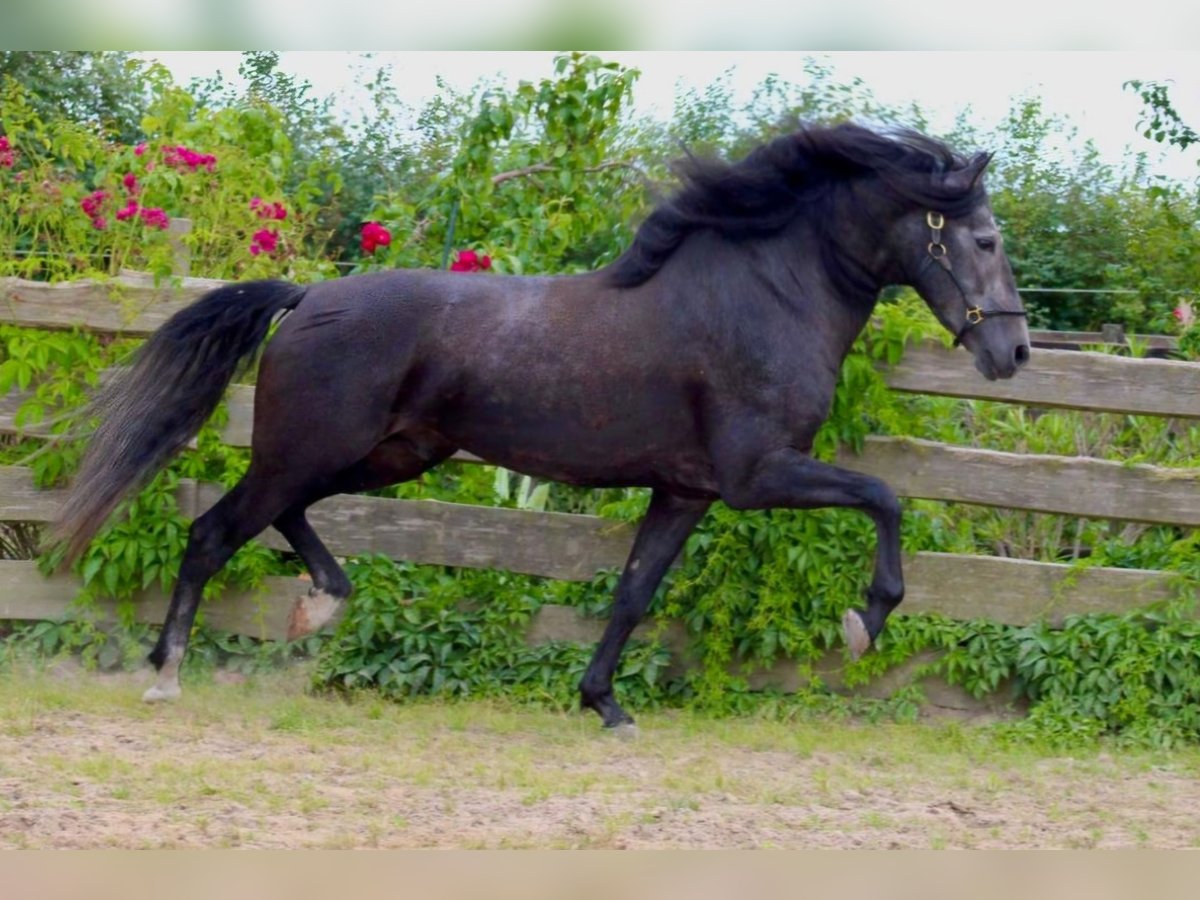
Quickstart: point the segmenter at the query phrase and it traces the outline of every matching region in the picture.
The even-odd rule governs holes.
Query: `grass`
[[[1001,741],[991,729],[952,722],[880,724],[820,720],[794,723],[739,718],[720,719],[678,711],[641,714],[641,738],[628,743],[603,733],[591,715],[557,713],[498,701],[386,703],[369,694],[347,698],[309,695],[302,670],[254,678],[242,684],[189,684],[179,704],[146,707],[134,682],[76,673],[65,676],[27,667],[0,672],[0,846],[568,847],[675,846],[1190,846],[1200,838],[1190,812],[1200,800],[1193,776],[1200,768],[1200,751],[1116,753],[1103,745],[1066,754],[1045,747]]]

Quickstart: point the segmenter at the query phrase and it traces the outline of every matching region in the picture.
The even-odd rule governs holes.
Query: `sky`
[[[1156,50],[1098,51],[752,51],[616,51],[600,51],[601,56],[642,70],[635,91],[635,110],[667,117],[678,86],[702,88],[728,71],[735,91],[744,98],[769,73],[802,82],[804,59],[812,57],[830,64],[838,76],[861,77],[879,100],[890,106],[906,106],[914,101],[930,116],[933,129],[949,129],[957,115],[969,107],[971,120],[986,130],[999,122],[1019,97],[1031,94],[1042,98],[1046,111],[1066,116],[1078,127],[1081,138],[1093,138],[1106,160],[1118,162],[1127,148],[1150,153],[1152,172],[1191,182],[1199,173],[1200,147],[1185,153],[1142,139],[1136,130],[1141,107],[1139,98],[1121,85],[1131,79],[1173,81],[1172,99],[1184,120],[1200,130],[1200,53]],[[437,92],[437,78],[463,91],[487,77],[509,84],[551,76],[553,51],[374,51],[374,64],[390,64],[401,99],[418,108]],[[280,62],[284,69],[311,81],[318,94],[354,95],[362,55],[343,51],[284,51]],[[220,71],[234,78],[241,56],[235,51],[174,51],[142,54],[162,61],[182,81]]]

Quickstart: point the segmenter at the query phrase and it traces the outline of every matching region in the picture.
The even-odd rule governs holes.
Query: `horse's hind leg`
[[[143,696],[147,702],[175,699],[180,695],[179,672],[205,584],[244,544],[267,527],[293,500],[294,486],[281,479],[259,477],[252,466],[246,476],[208,511],[193,522],[171,602],[158,641],[149,658],[158,670],[158,680]]]
[[[451,455],[455,448],[438,439],[427,436],[420,440],[402,433],[380,443],[368,455],[327,482],[322,489],[286,510],[273,524],[301,558],[313,579],[313,588],[297,599],[290,616],[287,636],[290,641],[315,632],[335,620],[352,591],[352,585],[340,566],[312,528],[306,517],[307,507],[326,497],[341,493],[352,493],[375,489],[413,479]]]
[[[655,592],[667,570],[682,548],[689,534],[708,509],[710,501],[682,498],[657,490],[653,493],[649,509],[639,528],[630,556],[617,586],[615,604],[610,620],[580,685],[581,704],[596,711],[607,728],[633,724],[633,720],[616,702],[613,692],[613,679],[622,649],[649,606]]]
[[[312,577],[313,587],[297,599],[289,617],[287,639],[292,640],[314,633],[332,621],[352,591],[352,586],[347,576],[312,528],[305,515],[306,505],[295,505],[288,510],[272,523],[300,557]]]

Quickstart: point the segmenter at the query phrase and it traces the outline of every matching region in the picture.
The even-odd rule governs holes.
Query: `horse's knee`
[[[885,612],[889,612],[901,603],[905,595],[905,587],[903,581],[891,578],[882,580],[871,585],[866,592],[869,606],[882,608]]]
[[[866,482],[861,491],[862,499],[866,507],[872,514],[889,523],[899,523],[902,513],[902,507],[896,494],[889,485],[880,479],[872,478]]]

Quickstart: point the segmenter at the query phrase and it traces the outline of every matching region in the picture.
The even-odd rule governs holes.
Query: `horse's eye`
[[[977,246],[982,250],[989,252],[993,252],[996,248],[996,241],[992,238],[977,238],[976,241]]]

